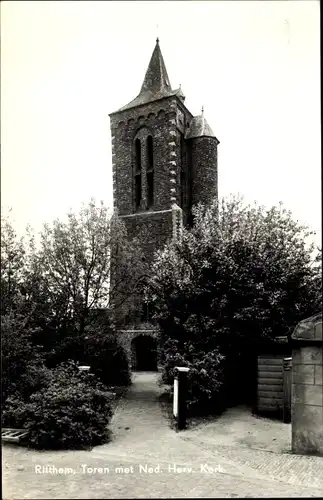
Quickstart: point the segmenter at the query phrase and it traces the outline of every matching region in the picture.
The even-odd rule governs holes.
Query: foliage
[[[129,364],[127,356],[124,350],[117,340],[114,329],[105,325],[105,327],[100,327],[97,325],[93,325],[86,330],[84,361],[91,366],[91,371],[105,384],[109,386],[128,386],[131,382],[131,376]]]
[[[107,208],[92,201],[82,207],[79,213],[69,213],[66,220],[56,220],[51,224],[45,224],[38,247],[34,235],[29,228],[23,238],[19,239],[9,219],[3,219],[1,237],[2,241],[1,254],[2,259],[1,276],[1,314],[4,326],[5,344],[2,356],[4,371],[3,387],[7,395],[17,390],[16,381],[24,374],[24,382],[33,380],[26,372],[28,358],[42,356],[48,367],[52,367],[69,359],[81,359],[85,357],[84,349],[87,344],[85,331],[91,330],[90,343],[93,347],[90,362],[104,380],[124,384],[130,380],[126,356],[117,344],[110,317],[132,293],[143,272],[143,264],[138,240],[129,241],[125,227],[121,220],[109,214]],[[97,311],[108,310],[109,314],[106,327],[92,327]],[[104,373],[104,363],[109,369]],[[103,333],[108,331],[108,339]],[[27,393],[31,390],[24,386]],[[100,355],[96,350],[101,349]]]
[[[85,448],[104,443],[108,439],[107,426],[112,415],[111,406],[111,394],[106,392],[103,385],[95,381],[93,375],[80,372],[75,363],[66,363],[53,370],[47,384],[38,391],[31,395],[29,402],[24,402],[18,397],[10,397],[3,413],[3,425],[11,427],[24,428],[29,431],[29,443],[38,448],[46,449],[65,448]]]
[[[23,273],[25,253],[23,239],[19,239],[11,224],[9,219],[5,217],[1,217],[1,279],[0,283],[1,297],[1,315],[7,314],[14,309],[16,301],[20,294],[20,289],[23,278]]]
[[[155,262],[148,292],[155,309],[155,314],[162,325],[171,325],[177,339],[204,335],[208,342],[217,330],[222,329],[226,343],[232,333],[234,343],[239,336],[244,340],[251,336],[269,338],[279,335],[290,335],[297,322],[315,313],[320,307],[322,298],[321,289],[321,264],[319,256],[313,259],[313,245],[306,246],[306,240],[312,233],[291,218],[291,214],[279,206],[266,211],[263,207],[245,207],[240,199],[232,199],[205,210],[201,205],[195,211],[195,225],[193,229],[183,231],[182,241],[169,244],[158,256]]]
[[[110,398],[103,383],[97,381],[96,376],[109,385],[126,385],[130,383],[128,362],[124,352],[117,342],[110,316],[97,321],[97,313],[107,308],[114,289],[118,285],[115,273],[113,283],[109,284],[110,276],[117,265],[122,286],[118,290],[118,302],[114,301],[115,308],[131,294],[142,268],[135,263],[141,254],[138,241],[128,241],[124,225],[118,219],[111,217],[102,205],[98,208],[93,200],[88,206],[84,206],[79,214],[69,214],[66,222],[56,220],[52,225],[45,225],[41,236],[40,249],[36,245],[34,236],[29,229],[23,240],[18,238],[9,220],[5,220],[2,227],[1,269],[2,373],[3,426],[29,428],[31,444],[40,448],[92,446],[107,440],[106,426],[111,416]],[[81,374],[75,364],[61,365],[64,361],[71,360],[90,363],[93,374]]]
[[[52,225],[45,224],[41,237],[41,249],[38,256],[38,260],[41,270],[43,287],[52,305],[52,310],[58,325],[73,322],[79,333],[83,333],[86,326],[89,322],[90,310],[107,307],[111,298],[115,308],[119,308],[125,299],[130,296],[142,270],[138,240],[129,241],[124,224],[119,218],[110,215],[102,203],[98,208],[92,199],[89,204],[83,206],[78,214],[69,213],[67,221],[55,220]]]
[[[173,339],[166,342],[164,348],[165,362],[163,366],[162,377],[163,384],[173,384],[176,366],[189,367],[188,377],[187,408],[190,413],[206,413],[212,411],[222,411],[222,397],[224,360],[224,356],[216,349],[206,352],[197,349],[192,342],[186,342],[181,349],[178,341]]]
[[[100,380],[108,386],[126,386],[130,384],[131,379],[128,359],[124,350],[117,340],[114,324],[111,321],[111,317],[105,311],[101,311],[100,319],[92,319],[90,323],[82,334],[67,328],[61,331],[55,330],[46,334],[52,336],[47,345],[46,363],[48,367],[52,368],[63,362],[67,359],[91,366],[91,372]]]
[[[210,353],[217,348],[225,355],[228,362],[254,352],[273,342],[277,336],[290,335],[299,321],[316,313],[321,307],[322,300],[321,277],[321,251],[316,252],[313,244],[308,243],[312,234],[308,229],[292,219],[291,213],[285,210],[281,204],[268,210],[258,205],[246,206],[241,199],[234,197],[206,208],[200,205],[194,209],[194,228],[184,230],[180,241],[170,243],[157,254],[146,294],[154,308],[154,314],[161,327],[163,342],[170,338],[178,340],[178,349],[182,350],[185,342],[191,342],[197,351]]]
[[[15,308],[15,301],[20,299],[19,310],[28,316],[29,324],[43,328],[62,330],[72,328],[81,334],[90,322],[92,310],[111,308],[117,311],[131,295],[146,272],[145,264],[142,258],[141,246],[138,238],[128,239],[126,228],[121,219],[110,213],[102,202],[99,206],[93,198],[88,204],[83,204],[78,213],[70,212],[65,220],[54,220],[52,224],[45,224],[40,235],[40,242],[38,247],[33,233],[29,227],[24,237],[19,239],[9,219],[3,217],[1,236],[1,315]]]
[[[32,344],[31,339],[34,332],[26,327],[26,323],[25,318],[17,314],[9,313],[11,314],[2,315],[1,320],[2,347],[1,352],[2,386],[2,397],[4,401],[9,394],[18,393],[23,397],[28,397],[37,386],[38,376],[42,366],[42,358]]]

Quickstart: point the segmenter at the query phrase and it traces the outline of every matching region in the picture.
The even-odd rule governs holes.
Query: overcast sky
[[[256,200],[267,206],[283,201],[298,219],[321,231],[321,183],[319,2],[314,0],[295,1],[121,2],[49,2],[8,1],[1,4],[1,112],[2,172],[1,177],[2,211],[11,208],[16,227],[21,234],[28,222],[38,231],[43,222],[62,216],[71,208],[77,209],[92,196],[112,207],[112,177],[109,114],[138,95],[158,35],[172,88],[182,85],[188,107],[195,116],[204,107],[206,117],[219,141],[219,196],[242,192],[248,201]],[[317,242],[322,240],[318,231]]]

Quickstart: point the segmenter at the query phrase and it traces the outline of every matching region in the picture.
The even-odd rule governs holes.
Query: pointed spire
[[[140,92],[137,97],[114,113],[111,113],[110,116],[118,112],[148,103],[165,97],[178,96],[183,101],[186,99],[181,89],[172,90],[163,58],[160,48],[159,42],[159,38],[157,38],[155,47],[152,55],[149,64]]]
[[[159,40],[157,37],[156,41],[156,45],[151,58],[141,89],[140,93],[150,91],[153,95],[162,91],[172,91],[167,72],[159,44]]]
[[[210,137],[214,138],[219,142],[216,138],[204,115],[204,106],[202,106],[201,115],[196,116],[191,120],[189,128],[186,133],[185,138],[188,139],[192,139],[200,137]]]

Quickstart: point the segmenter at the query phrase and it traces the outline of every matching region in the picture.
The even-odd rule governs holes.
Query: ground
[[[247,409],[241,408],[230,410],[217,419],[181,432],[176,432],[171,428],[158,399],[163,388],[157,385],[157,373],[136,373],[133,377],[133,384],[125,398],[120,400],[111,424],[113,439],[110,443],[97,447],[90,451],[41,452],[8,445],[3,445],[3,496],[5,500],[21,498],[27,499],[54,498],[124,498],[275,497],[323,497],[323,458],[290,455],[290,425],[265,419],[253,417]],[[57,474],[49,471],[50,467],[63,468]]]

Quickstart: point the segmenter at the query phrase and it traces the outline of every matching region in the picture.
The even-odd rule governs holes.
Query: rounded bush
[[[83,361],[91,366],[91,370],[106,386],[128,386],[131,382],[131,374],[128,359],[124,349],[118,342],[113,333],[98,329],[94,329],[86,333],[85,347],[85,353],[83,357]]]
[[[195,348],[192,343],[186,342],[181,350],[179,347],[179,341],[172,340],[165,343],[164,360],[162,379],[164,383],[172,385],[174,381],[175,367],[180,366],[190,368],[187,377],[188,386],[187,389],[187,406],[189,414],[204,414],[221,411],[223,410],[223,401],[222,394],[224,375],[224,357],[215,349],[209,352],[204,352]]]
[[[25,429],[27,426],[27,405],[26,401],[22,397],[19,392],[9,396],[6,400],[4,406],[3,404],[1,419],[2,427],[8,428]]]
[[[7,401],[6,407],[3,417],[3,425],[29,429],[29,441],[32,446],[42,449],[77,449],[88,448],[108,441],[108,433],[107,426],[112,416],[111,403],[111,394],[104,390],[104,386],[96,382],[93,376],[78,371],[77,365],[72,363],[60,366],[51,372],[51,379],[48,386],[32,394],[28,403],[13,398]]]
[[[18,315],[11,314],[1,315],[1,391],[2,401],[4,401],[10,396],[16,393],[26,394],[32,392],[32,388],[36,382],[34,376],[30,373],[39,371],[43,363],[37,349],[32,344],[31,340],[34,330],[28,328],[24,328],[24,320]]]
[[[128,360],[127,356],[123,348],[112,341],[109,346],[108,341],[104,348],[105,349],[96,355],[93,353],[89,361],[91,364],[91,369],[100,380],[107,385],[120,386],[128,386],[131,382],[131,378]]]
[[[94,324],[87,328],[83,335],[70,334],[61,341],[48,353],[47,357],[46,364],[52,368],[68,359],[72,359],[81,363],[91,366],[91,372],[107,386],[128,386],[131,382],[131,374],[127,356],[124,350],[117,340],[114,329],[108,325],[98,325]]]

